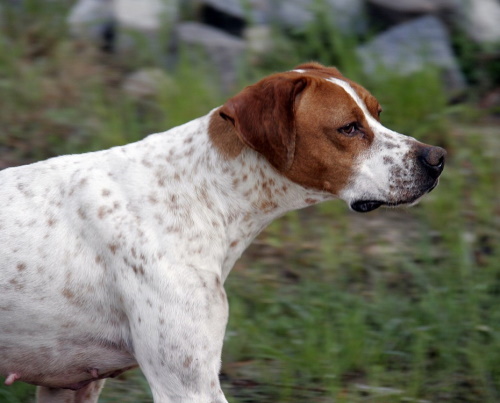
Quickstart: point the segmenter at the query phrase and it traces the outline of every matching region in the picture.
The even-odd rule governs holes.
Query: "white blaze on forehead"
[[[353,100],[363,113],[368,124],[374,135],[374,139],[372,144],[368,150],[358,156],[355,169],[355,173],[351,180],[349,185],[341,192],[340,197],[348,202],[362,199],[383,200],[387,200],[391,198],[391,191],[390,187],[391,179],[391,175],[390,168],[395,165],[400,165],[404,156],[410,148],[408,141],[409,137],[402,135],[387,128],[371,115],[366,105],[349,83],[343,80],[331,77],[326,80],[344,89]],[[388,159],[393,160],[393,164],[388,164],[384,162]]]
[[[344,89],[353,99],[364,114],[372,130],[375,130],[379,126],[384,129],[385,129],[369,112],[365,104],[358,95],[349,83],[343,80],[336,78],[325,79],[330,82],[338,85]]]
[[[370,128],[374,135],[374,143],[372,144],[372,148],[378,148],[382,140],[389,140],[398,143],[400,146],[408,137],[389,129],[384,126],[376,119],[372,116],[364,102],[349,83],[340,79],[332,77],[326,80],[343,88],[351,97],[364,114]]]
[[[370,127],[375,135],[375,140],[379,140],[376,135],[382,135],[391,139],[398,141],[409,137],[393,131],[389,129],[384,126],[376,119],[372,116],[363,100],[359,96],[353,88],[349,83],[343,80],[336,78],[331,77],[326,80],[343,88],[351,97],[355,102],[357,106],[361,109]]]

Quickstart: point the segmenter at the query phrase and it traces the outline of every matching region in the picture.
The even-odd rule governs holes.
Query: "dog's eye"
[[[346,136],[351,137],[355,136],[359,131],[359,127],[357,123],[355,122],[353,122],[340,128],[339,131],[342,134]]]

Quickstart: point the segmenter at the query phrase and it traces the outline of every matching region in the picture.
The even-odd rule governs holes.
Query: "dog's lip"
[[[363,213],[370,212],[382,206],[391,207],[395,207],[399,206],[406,205],[406,206],[415,204],[423,195],[412,199],[393,202],[388,202],[377,200],[358,200],[354,202],[350,205],[351,209],[357,212]],[[431,190],[427,190],[424,194],[430,191]]]
[[[436,188],[439,182],[438,178],[434,183],[419,196],[412,199],[394,202],[387,202],[379,200],[357,200],[350,204],[351,209],[357,212],[364,213],[372,211],[382,206],[395,207],[402,205],[411,205],[415,203],[424,195],[431,192],[432,190]]]
[[[427,193],[429,193],[436,188],[439,182],[439,178],[437,178],[435,182],[433,184],[426,192]]]
[[[416,202],[420,198],[415,198],[417,199],[405,201],[391,202],[386,202],[378,200],[359,200],[354,202],[350,205],[351,209],[357,212],[361,213],[365,213],[370,212],[382,206],[393,207],[404,205],[411,205]]]
[[[357,212],[364,213],[372,211],[380,207],[385,204],[384,202],[376,200],[358,200],[350,204],[351,209]]]

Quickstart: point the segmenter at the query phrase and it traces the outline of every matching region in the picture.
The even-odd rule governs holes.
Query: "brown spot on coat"
[[[65,298],[69,299],[73,299],[75,296],[75,295],[72,291],[67,288],[64,288],[62,292],[62,294]]]
[[[186,368],[190,367],[193,361],[193,357],[191,356],[187,356],[183,363],[183,367]]]
[[[152,204],[157,204],[158,202],[158,200],[156,196],[152,194],[151,193],[148,197],[148,201]]]
[[[85,210],[84,211],[83,207],[79,207],[77,211],[78,215],[81,218],[79,219],[85,220],[87,217]]]
[[[16,267],[19,272],[20,272],[24,271],[27,267],[25,263],[18,263]]]
[[[114,256],[119,248],[119,245],[115,243],[111,243],[113,244],[108,244],[109,251],[110,250],[113,254]]]
[[[109,215],[111,211],[108,207],[104,206],[100,206],[98,210],[98,215],[99,219],[103,219],[108,213]]]

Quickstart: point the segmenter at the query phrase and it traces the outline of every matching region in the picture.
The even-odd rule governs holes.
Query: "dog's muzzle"
[[[390,202],[379,200],[357,200],[350,204],[351,209],[357,212],[364,213],[372,211],[382,206],[390,206],[394,207],[400,205],[410,205],[416,202],[424,195],[432,191],[437,185],[440,179],[438,179],[444,168],[445,162],[446,152],[442,147],[429,146],[425,146],[420,148],[416,156],[421,172],[421,176],[423,178],[420,192],[413,197],[403,200]]]

